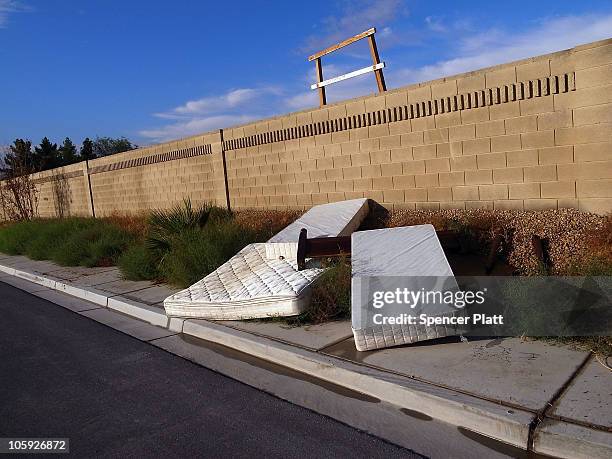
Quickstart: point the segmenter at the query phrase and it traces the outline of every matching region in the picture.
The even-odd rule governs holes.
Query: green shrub
[[[257,239],[257,232],[246,229],[236,223],[231,212],[225,209],[205,204],[194,208],[188,199],[169,210],[153,212],[148,221],[148,233],[145,240],[145,246],[149,252],[146,256],[141,252],[139,256],[142,263],[146,261],[152,263],[151,272],[154,268],[166,281],[179,286],[188,286],[213,271],[247,244]]]
[[[99,219],[87,218],[44,219],[12,224],[0,228],[0,251],[9,254],[25,254],[34,259],[48,259],[64,266],[106,266],[118,264],[124,276],[129,280],[158,279],[180,286],[188,286],[215,270],[249,243],[266,241],[270,236],[270,223],[258,217],[243,215],[241,219],[228,210],[208,205],[194,207],[188,199],[168,211],[156,211],[149,217],[145,229],[141,220],[116,217]],[[281,212],[271,222],[280,222]],[[288,221],[292,214],[287,214]]]
[[[133,241],[134,237],[131,233],[107,221],[88,218],[68,218],[64,219],[43,219],[12,224],[0,229],[0,251],[12,255],[22,254],[37,260],[51,260],[63,266],[106,266],[114,264],[122,251]]]
[[[307,310],[296,318],[288,322],[297,325],[305,323],[318,323],[350,317],[351,305],[351,265],[349,259],[333,259],[328,265],[327,270],[313,283],[311,301]]]
[[[172,284],[182,287],[188,286],[205,276],[209,272],[206,266],[206,258],[210,257],[208,241],[203,237],[201,229],[193,229],[174,236],[168,244],[168,249],[164,251],[159,265],[159,269],[162,277]]]
[[[182,204],[178,204],[169,210],[157,210],[152,212],[148,222],[149,229],[146,241],[149,248],[161,256],[172,248],[172,241],[176,236],[194,229],[198,229],[204,227],[209,218],[211,210],[211,205],[205,204],[194,208],[191,203],[190,199],[185,199]]]
[[[232,219],[234,214],[228,209],[216,206],[212,206],[209,210],[209,216],[208,218],[210,222],[226,222]]]
[[[24,254],[28,243],[33,233],[34,222],[30,221],[26,221],[9,225],[3,228],[0,232],[0,252],[10,255],[19,255]]]
[[[62,266],[77,266],[82,265],[82,261],[88,256],[88,241],[82,237],[83,233],[79,233],[71,236],[55,246],[51,252],[49,258],[54,262]]]
[[[260,241],[261,237],[255,232],[244,228],[231,221],[212,221],[202,229],[190,229],[176,235],[170,240],[170,249],[161,260],[160,271],[163,277],[171,283],[180,286],[188,286],[199,280],[216,269],[243,248],[250,243]]]
[[[33,231],[27,244],[24,248],[24,254],[28,257],[35,260],[47,260],[51,258],[50,254],[57,242],[62,240],[63,235],[53,224],[46,227],[40,224],[36,231]]]
[[[84,228],[90,227],[93,223],[90,219],[78,218],[69,218],[57,220],[37,220],[31,222],[29,239],[23,253],[33,259],[39,260],[52,259],[54,251],[72,236],[76,234]]]
[[[89,256],[84,261],[84,266],[112,266],[117,264],[117,261],[122,252],[126,250],[134,241],[134,237],[122,229],[111,225],[106,225],[100,228],[102,233],[90,244]]]
[[[124,277],[129,280],[155,280],[161,276],[157,268],[157,262],[151,251],[142,243],[130,247],[118,258],[118,265]]]

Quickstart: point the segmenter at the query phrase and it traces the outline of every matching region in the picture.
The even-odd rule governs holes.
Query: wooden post
[[[316,71],[317,77],[317,83],[319,83],[323,82],[323,75],[322,71],[321,58],[317,57],[315,60]],[[320,106],[322,107],[327,104],[326,103],[326,96],[325,87],[319,87],[318,90],[319,94]]]
[[[385,66],[385,63],[380,61],[376,44],[374,37],[375,28],[371,28],[363,32],[327,48],[308,57],[309,62],[315,60],[317,82],[311,85],[311,89],[318,89],[319,94],[320,106],[326,105],[326,86],[335,83],[370,72],[374,72],[376,79],[378,88],[381,93],[386,91],[386,86],[382,70]],[[368,38],[371,53],[373,61],[373,65],[341,75],[335,77],[324,81],[321,62],[321,57],[338,50],[353,43],[364,38]]]
[[[374,34],[368,36],[369,45],[373,61],[373,65],[375,66],[380,63],[379,55],[378,52],[374,36]],[[379,92],[381,93],[386,91],[386,86],[383,74],[382,69],[374,71]]]
[[[95,211],[95,207],[91,182],[88,160],[84,160],[83,163],[83,174],[85,182],[85,190],[88,200],[87,198],[89,212],[91,217],[95,218],[96,216]]]

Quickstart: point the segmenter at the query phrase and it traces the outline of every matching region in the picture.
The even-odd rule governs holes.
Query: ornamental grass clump
[[[267,226],[263,225],[259,227],[253,224],[253,220],[242,218],[238,219],[235,214],[225,209],[213,206],[207,203],[195,206],[187,198],[183,203],[168,210],[153,211],[147,222],[147,228],[143,243],[130,248],[119,259],[119,265],[125,277],[131,280],[160,279],[180,287],[186,287],[196,282],[219,267],[248,244],[267,240]]]
[[[50,260],[64,266],[85,266],[89,267],[114,265],[122,252],[134,242],[135,236],[129,232],[103,219],[71,217],[60,219],[41,219],[19,222],[3,227],[0,231],[0,252],[6,253],[10,255],[24,255],[36,260]]]
[[[161,279],[161,275],[157,265],[159,264],[151,250],[145,245],[144,240],[131,246],[118,258],[118,265],[123,275],[127,279],[136,281],[149,280],[156,280]]]
[[[146,237],[146,244],[149,249],[160,254],[161,257],[171,249],[173,241],[180,234],[196,229],[202,229],[207,222],[210,216],[212,207],[208,203],[194,207],[189,199],[185,199],[182,204],[178,204],[169,210],[156,210],[152,212],[148,220],[148,231]]]
[[[210,221],[204,228],[192,228],[181,232],[172,239],[169,250],[165,253],[159,264],[160,273],[166,280],[175,285],[185,287],[191,285],[215,270],[247,245],[254,242],[262,242],[262,236],[255,231],[242,227],[232,220],[222,221]]]

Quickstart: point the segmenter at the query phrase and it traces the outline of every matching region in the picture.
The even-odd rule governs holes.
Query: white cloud
[[[309,53],[318,51],[361,32],[371,27],[379,27],[387,37],[391,34],[391,28],[387,27],[389,23],[401,16],[404,10],[404,0],[359,0],[345,3],[340,16],[329,16],[323,19],[317,27],[321,31],[308,37],[300,52]]]
[[[140,130],[138,134],[149,142],[163,142],[221,128],[225,128],[274,115],[318,106],[318,91],[308,89],[316,79],[313,65],[300,79],[298,85],[306,90],[287,96],[288,91],[276,86],[269,86],[258,88],[243,88],[231,90],[219,96],[210,96],[188,101],[181,105],[164,112],[152,114],[154,117],[173,121],[157,127]],[[329,103],[375,92],[376,85],[372,74],[367,74],[328,88],[327,99]],[[330,78],[354,70],[341,66],[330,64],[323,67],[324,78]]]
[[[318,92],[310,90],[312,91],[304,91],[289,97],[284,101],[289,110],[293,110],[294,111],[316,106],[318,103]]]
[[[443,33],[447,31],[447,27],[443,24],[442,19],[437,17],[432,16],[428,16],[425,18],[425,22],[428,29],[434,32],[436,32]]]
[[[432,37],[454,34],[453,38],[455,38],[459,35],[472,32],[474,28],[473,24],[474,18],[461,17],[450,20],[445,16],[439,16],[431,15],[424,18],[425,28],[423,32],[427,38]]]
[[[393,31],[391,27],[387,26],[385,27],[383,27],[378,36],[384,38],[389,37],[392,35]]]
[[[494,29],[453,39],[459,43],[456,51],[457,57],[416,68],[405,68],[389,73],[394,86],[415,82],[419,82],[474,70],[519,59],[531,57],[573,47],[577,45],[611,37],[612,27],[612,15],[599,15],[588,14],[579,16],[568,16],[545,19],[529,30],[519,33],[498,29]]]
[[[538,21],[529,29],[520,32],[497,29],[474,31],[475,27],[469,22],[449,21],[446,34],[449,53],[455,57],[419,67],[409,67],[396,60],[384,71],[389,88],[456,74],[510,61],[556,51],[589,42],[610,37],[612,26],[612,15],[588,15],[550,18]],[[304,89],[289,91],[289,85],[285,87],[270,86],[259,88],[243,88],[231,90],[219,96],[205,97],[189,101],[166,112],[155,114],[156,117],[173,120],[170,124],[143,130],[138,134],[151,141],[160,142],[239,124],[274,115],[318,106],[318,93],[308,88],[316,80],[313,65],[291,87]],[[328,103],[378,92],[373,74],[369,73],[326,88]],[[356,69],[340,65],[324,65],[323,72],[326,79]],[[408,49],[402,51],[404,62],[410,62],[412,57]],[[423,27],[428,28],[427,20]],[[435,23],[432,17],[430,25]]]
[[[326,98],[328,103],[330,103],[362,96],[376,92],[377,88],[374,75],[369,73],[345,80],[338,84],[331,85],[326,87]],[[317,107],[319,103],[318,95],[318,91],[314,90],[307,90],[288,97],[283,101],[283,105],[289,110],[299,110]]]
[[[230,126],[249,122],[259,117],[248,115],[219,115],[217,116],[195,118],[178,122],[152,129],[147,129],[139,131],[139,135],[153,142],[162,142],[198,134]]]
[[[369,94],[373,92],[377,89],[373,73],[369,73],[360,76],[345,80],[338,84],[333,84],[326,87],[326,96],[328,103],[339,101]],[[283,99],[280,104],[290,110],[300,110],[315,107],[319,105],[318,90],[310,90],[310,85],[316,81],[316,74],[313,66],[311,70],[307,72],[301,80],[304,88],[309,88],[297,93]],[[329,79],[357,69],[333,64],[323,65],[323,79]]]
[[[267,87],[233,89],[219,96],[210,96],[188,101],[181,105],[167,111],[153,114],[154,117],[173,121],[172,123],[153,128],[143,129],[137,133],[149,141],[161,142],[243,123],[270,115],[270,100],[277,100],[282,95],[282,91],[279,87],[269,86]]]
[[[280,89],[273,87],[265,87],[263,88],[242,88],[231,90],[220,96],[206,97],[190,101],[167,112],[159,113],[154,115],[160,118],[166,118],[171,119],[189,117],[193,116],[217,113],[225,111],[230,111],[239,108],[243,108],[247,103],[251,103],[260,97],[279,93]]]
[[[25,12],[30,11],[30,8],[24,4],[18,1],[14,0],[0,0],[0,28],[4,28],[7,26],[8,20],[9,15],[13,13]]]
[[[188,102],[167,112],[154,114],[155,117],[172,120],[174,122],[157,127],[140,130],[138,134],[149,142],[162,142],[248,122],[274,115],[318,106],[318,91],[307,89],[287,97],[284,91],[277,88],[260,94],[254,89],[234,90],[220,96],[203,98]],[[330,103],[371,93],[376,90],[376,85],[372,74],[367,74],[328,88],[327,99]],[[346,69],[332,65],[323,67],[326,78],[344,73]],[[301,87],[308,87],[315,80],[314,71],[308,71],[301,79]]]

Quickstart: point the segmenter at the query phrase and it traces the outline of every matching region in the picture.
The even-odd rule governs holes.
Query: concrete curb
[[[186,320],[183,327],[183,333],[222,345],[312,376],[367,395],[388,403],[417,412],[454,425],[463,427],[523,449],[527,448],[529,425],[535,416],[531,413],[518,410],[509,410],[501,405],[410,379],[375,370],[311,351],[294,347],[221,325],[201,320]]]
[[[82,299],[173,332],[181,333],[225,346],[263,360],[271,362],[377,399],[486,436],[498,441],[527,450],[530,436],[530,428],[537,416],[531,412],[508,407],[472,396],[390,373],[362,366],[313,351],[304,349],[205,320],[170,318],[159,308],[87,287],[79,287],[0,264],[0,272]],[[612,433],[595,430],[562,421],[547,420],[538,424],[533,435],[533,452],[561,457],[575,457],[606,458],[612,456]]]
[[[56,281],[55,285],[53,289],[67,294],[76,297],[99,305],[104,307],[108,307],[108,295],[91,287],[87,288],[75,286]]]
[[[123,298],[119,295],[109,295],[109,293],[98,290],[92,287],[79,287],[56,280],[32,273],[5,266],[0,264],[0,271],[5,273],[28,281],[69,295],[136,318],[141,320],[163,328],[169,328],[170,320],[162,310],[153,306]],[[182,327],[182,321],[178,324],[175,319],[173,323],[174,332],[178,327]]]
[[[163,311],[156,307],[123,298],[119,299],[114,297],[109,297],[107,306],[109,309],[117,311],[127,315],[132,316],[144,321],[163,328],[169,328],[169,319]]]
[[[547,419],[539,425],[534,438],[534,448],[536,452],[555,457],[571,459],[607,458],[612,457],[612,449],[610,445],[610,438],[612,434],[608,432],[599,431],[582,426],[554,420]]]

